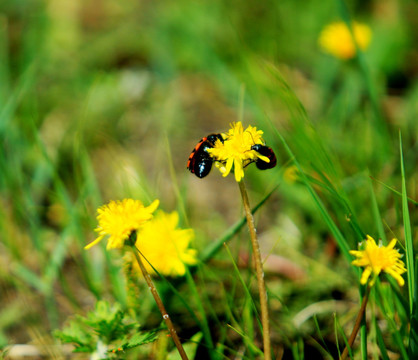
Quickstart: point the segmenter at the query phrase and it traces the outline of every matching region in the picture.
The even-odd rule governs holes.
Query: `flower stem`
[[[244,181],[242,180],[238,182],[243,202],[243,204],[248,225],[253,249],[258,287],[260,300],[261,314],[261,318],[263,333],[264,357],[265,360],[271,360],[271,347],[270,338],[269,321],[267,295],[264,279],[264,274],[262,265],[261,254],[253,218]]]
[[[186,354],[178,337],[177,333],[169,316],[160,297],[154,284],[141,259],[139,255],[139,250],[133,244],[131,247],[133,253],[140,268],[150,290],[160,311],[168,329],[180,355],[182,360],[189,360]]]
[[[354,342],[360,328],[363,317],[365,313],[366,307],[368,300],[370,292],[370,286],[367,286],[362,302],[361,307],[357,316],[352,332],[348,341],[348,343],[343,352],[341,356],[340,360],[345,360],[347,357],[348,353],[348,349],[351,348]]]

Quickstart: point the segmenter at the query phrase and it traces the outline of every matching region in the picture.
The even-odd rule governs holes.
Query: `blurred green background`
[[[264,173],[249,165],[245,178],[254,205],[278,184],[272,196],[255,216],[264,254],[271,254],[266,264],[274,344],[286,354],[294,339],[311,339],[316,330],[310,322],[306,328],[294,326],[293,319],[311,304],[326,300],[339,302],[323,311],[327,314],[321,326],[324,337],[333,335],[332,312],[355,313],[358,294],[355,274],[336,246],[333,235],[301,180],[289,176],[293,162],[276,131],[283,136],[351,249],[368,233],[376,238],[403,238],[401,197],[392,190],[401,191],[399,135],[401,131],[408,197],[417,199],[418,80],[418,2],[410,0],[358,1],[202,1],[18,0],[3,0],[0,5],[0,345],[24,343],[51,343],[50,331],[61,327],[69,315],[87,312],[100,297],[128,304],[119,255],[105,252],[102,247],[86,252],[82,247],[95,238],[96,208],[109,201],[131,197],[148,203],[157,197],[165,211],[179,210],[183,226],[196,229],[195,246],[201,253],[243,215],[238,189],[232,175],[224,180],[215,169],[202,181],[186,171],[187,156],[202,136],[228,130],[230,122],[241,120],[263,130],[266,143],[275,150],[279,166]],[[317,40],[322,27],[347,15],[372,27],[372,44],[359,60],[341,61],[321,52]],[[231,263],[223,249],[204,269],[209,274],[200,284],[212,308],[209,322],[229,321],[223,306],[228,303],[232,312],[240,310],[239,293],[223,294],[218,288],[235,289],[239,280],[231,277]],[[235,255],[249,252],[247,231],[243,231],[229,243]],[[174,322],[183,315],[183,338],[190,338],[196,330],[173,299]],[[410,202],[411,221],[416,231],[416,202]],[[143,308],[152,308],[148,294]]]

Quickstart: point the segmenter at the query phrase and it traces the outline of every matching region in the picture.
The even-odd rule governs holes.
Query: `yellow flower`
[[[155,211],[159,204],[159,200],[156,200],[147,207],[145,207],[140,200],[126,199],[120,201],[110,201],[109,204],[104,205],[97,210],[98,214],[97,219],[99,223],[98,227],[94,230],[99,233],[99,237],[84,248],[88,249],[100,242],[105,236],[109,235],[109,239],[107,245],[107,250],[117,248],[122,248],[125,242],[129,237],[133,231],[137,231],[145,223],[153,217],[152,213]]]
[[[193,229],[183,229],[177,228],[179,217],[178,212],[166,213],[162,211],[158,211],[153,219],[143,225],[137,234],[136,246],[146,259],[144,264],[148,272],[155,273],[149,263],[160,273],[164,275],[175,276],[181,276],[185,274],[186,268],[185,264],[192,265],[197,263],[196,255],[198,251],[188,248],[191,240],[195,237]],[[135,269],[140,272],[139,266],[131,256],[132,263]]]
[[[330,24],[323,29],[319,37],[319,44],[323,49],[325,51],[336,57],[344,60],[353,58],[356,53],[356,48],[350,31],[345,22],[336,22]],[[361,50],[367,49],[371,40],[371,30],[369,26],[355,22],[352,25],[354,38],[357,45]]]
[[[354,266],[365,267],[359,283],[366,284],[371,273],[373,272],[373,277],[370,284],[372,286],[376,280],[377,276],[383,271],[390,275],[398,282],[399,286],[404,286],[404,280],[401,275],[407,271],[402,260],[400,260],[401,254],[393,248],[398,240],[394,239],[387,246],[383,246],[380,241],[379,245],[377,245],[374,239],[367,234],[367,240],[365,240],[365,249],[357,251],[355,249],[349,252],[358,258],[352,262]]]
[[[225,139],[223,143],[218,139],[212,148],[207,150],[212,157],[218,162],[214,164],[216,165],[225,178],[229,174],[233,166],[234,169],[235,179],[238,183],[244,176],[244,167],[250,163],[255,161],[259,158],[265,162],[269,163],[270,161],[268,157],[261,155],[256,151],[251,149],[252,146],[256,144],[264,144],[262,137],[263,131],[259,130],[249,125],[244,132],[242,122],[231,123],[231,129],[226,133],[221,135]]]
[[[297,167],[295,166],[297,165],[292,165],[288,167],[287,167],[284,172],[283,175],[284,180],[289,183],[292,184],[296,182],[299,178],[299,172]]]

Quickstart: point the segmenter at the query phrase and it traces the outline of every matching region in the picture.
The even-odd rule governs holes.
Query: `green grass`
[[[382,4],[380,9],[358,2],[306,0],[303,7],[291,1],[239,2],[204,1],[116,2],[101,0],[96,2],[30,1],[7,0],[0,7],[0,349],[17,344],[57,344],[52,334],[76,314],[85,316],[101,298],[119,305],[147,331],[159,327],[160,317],[144,282],[127,278],[121,255],[98,246],[86,252],[83,247],[95,238],[96,209],[107,201],[133,197],[147,204],[158,197],[164,211],[179,211],[182,226],[194,228],[196,235],[193,245],[199,252],[200,263],[182,278],[156,279],[157,286],[181,338],[194,357],[216,359],[238,358],[255,359],[260,351],[259,303],[249,241],[238,190],[232,175],[224,179],[215,168],[208,177],[200,181],[186,170],[187,158],[198,140],[209,133],[227,131],[231,122],[239,120],[264,130],[264,138],[277,154],[278,167],[261,172],[252,164],[246,169],[245,178],[264,256],[273,348],[275,358],[304,359],[315,353],[324,358],[337,358],[349,336],[361,301],[360,271],[350,265],[353,250],[368,234],[386,244],[395,236],[408,271],[402,289],[388,276],[383,276],[371,293],[366,321],[351,352],[362,359],[379,349],[382,358],[391,358],[393,353],[404,359],[417,357],[417,232],[417,136],[418,68],[412,58],[417,49],[413,2]],[[357,19],[370,25],[374,34],[370,48],[353,60],[343,62],[321,52],[316,41],[321,30],[327,23],[339,19]],[[157,346],[149,344],[125,352],[124,358],[147,358],[158,351],[159,359],[177,357],[171,343],[159,337]],[[317,311],[296,326],[293,318],[314,304]],[[290,166],[296,166],[298,178],[290,181],[286,174]],[[137,288],[127,287],[131,279]],[[324,306],[335,302],[335,309]]]

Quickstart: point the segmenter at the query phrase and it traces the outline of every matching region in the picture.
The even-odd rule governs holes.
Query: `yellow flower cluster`
[[[268,164],[271,160],[252,149],[252,146],[258,144],[263,145],[264,142],[261,136],[264,132],[255,128],[256,127],[249,126],[244,130],[241,122],[231,123],[231,128],[227,133],[223,133],[222,135],[224,142],[217,140],[213,148],[208,149],[209,154],[216,160],[215,167],[216,165],[224,177],[226,177],[230,173],[232,168],[234,169],[235,179],[238,183],[244,176],[244,168],[250,163],[260,159]]]
[[[136,246],[146,259],[145,266],[149,273],[155,273],[149,263],[161,274],[171,276],[181,276],[185,274],[186,270],[185,264],[189,265],[193,265],[197,263],[196,254],[197,256],[197,250],[188,248],[190,243],[194,237],[194,233],[193,229],[183,229],[177,228],[179,220],[178,212],[166,213],[162,211],[158,211],[152,220],[144,224],[137,234]],[[134,267],[140,274],[140,270],[136,261],[131,261]]]
[[[359,244],[364,246],[364,250],[353,250],[349,252],[358,258],[351,263],[354,265],[360,267],[365,267],[362,275],[360,281],[361,284],[366,284],[371,274],[373,273],[373,277],[370,283],[370,287],[374,284],[379,274],[383,271],[390,275],[398,282],[399,286],[404,286],[404,280],[401,275],[406,272],[405,265],[401,259],[400,261],[401,255],[398,251],[394,249],[397,240],[393,239],[387,246],[383,246],[380,242],[378,246],[375,241],[371,236],[367,235],[367,239],[365,240],[365,244]]]
[[[371,40],[371,30],[367,25],[354,22],[352,25],[354,40],[349,28],[344,22],[336,22],[330,24],[323,29],[319,37],[319,44],[324,51],[338,58],[345,60],[353,58],[356,54],[356,49],[355,42],[360,50],[364,50],[368,48]]]
[[[160,211],[153,215],[159,204],[158,199],[146,208],[139,200],[125,199],[121,201],[112,201],[98,209],[98,226],[96,230],[99,234],[98,238],[84,248],[88,249],[100,242],[104,237],[108,236],[107,250],[124,248],[125,243],[130,237],[132,233],[136,232],[136,246],[157,271],[165,275],[184,275],[186,269],[185,264],[193,265],[197,263],[196,250],[188,248],[191,241],[194,237],[194,231],[190,229],[181,229],[177,228],[179,217],[176,212],[168,214]],[[153,273],[152,267],[146,262],[145,266]],[[133,266],[139,269],[138,264]]]
[[[100,242],[105,236],[109,235],[107,246],[108,251],[110,249],[122,248],[132,232],[138,230],[144,223],[152,218],[152,213],[156,210],[159,205],[159,200],[155,200],[152,204],[145,208],[141,201],[130,199],[125,199],[121,201],[111,201],[97,210],[98,214],[97,219],[99,224],[95,231],[99,232],[99,237],[84,248],[88,249]]]

